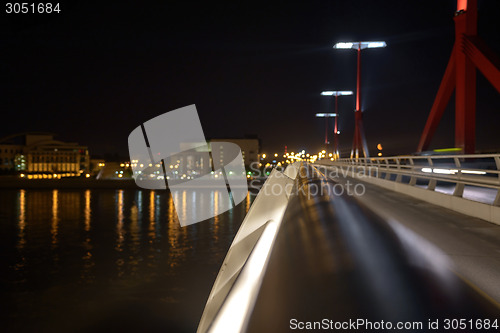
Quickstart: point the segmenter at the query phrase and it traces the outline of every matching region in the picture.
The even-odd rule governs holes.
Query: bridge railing
[[[336,324],[326,328],[312,323],[310,329],[302,323],[302,328],[294,323],[304,320],[319,323],[323,318],[332,323],[360,322],[360,318],[373,321],[425,323],[430,318],[489,318],[500,311],[489,300],[472,288],[455,274],[451,262],[439,249],[395,220],[385,220],[370,210],[361,199],[348,194],[347,189],[340,194],[336,188],[344,186],[318,169],[306,164],[298,172],[292,192],[268,260],[256,300],[242,333],[288,332],[298,329],[364,331],[376,331],[373,327],[340,326]],[[416,332],[426,329],[413,327]]]
[[[491,205],[500,206],[500,154],[477,154],[475,155],[442,155],[420,156],[404,156],[382,157],[350,159],[346,158],[333,161],[327,160],[319,160],[317,164],[332,165],[350,168],[355,173],[362,173],[368,176],[398,182],[404,182],[413,186],[423,186],[430,190],[435,191],[439,181],[454,184],[453,195],[459,197],[463,197],[465,186],[481,187],[496,190],[496,195]]]

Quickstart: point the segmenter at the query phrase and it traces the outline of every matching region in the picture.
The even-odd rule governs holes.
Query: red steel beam
[[[334,132],[334,158],[337,159],[339,158],[339,149],[338,126],[338,120],[339,116],[338,107],[338,93],[336,93],[335,96],[335,111],[336,117],[335,115]]]
[[[478,37],[465,36],[462,40],[463,44],[463,51],[495,89],[500,93],[500,59],[485,43],[485,42]]]
[[[417,150],[419,152],[421,152],[428,149],[432,138],[438,126],[440,120],[455,88],[455,75],[456,71],[455,58],[456,47],[454,47],[452,51],[451,55],[438,91],[422,134]]]
[[[357,128],[355,123],[355,127],[353,141],[351,152],[350,158],[352,159],[352,158],[356,157],[357,153],[356,151],[357,143]]]
[[[361,43],[359,43],[357,51],[357,81],[356,104],[356,111],[361,111],[360,90],[360,89],[361,83],[360,85],[361,79],[361,46],[360,48]]]
[[[455,102],[455,147],[461,148],[464,153],[472,155],[475,151],[476,86],[476,68],[472,62],[461,49],[456,47],[454,54],[456,61],[456,79]],[[464,36],[475,36],[477,33],[477,0],[468,0],[466,5],[468,10],[455,16],[455,45],[463,45]]]
[[[362,151],[364,157],[369,157],[369,153],[364,132],[362,121],[362,116],[361,97],[360,99],[361,91],[361,43],[359,43],[357,51],[357,86],[356,99],[355,122],[355,130],[353,144],[353,148],[351,152],[351,159],[354,155],[357,159]]]
[[[427,150],[448,102],[455,89],[455,146],[461,148],[467,155],[475,152],[476,77],[476,69],[480,70],[490,83],[500,92],[500,60],[477,36],[477,0],[457,0],[457,12],[455,18],[455,44],[443,78],[441,83],[418,146],[417,151]]]
[[[362,113],[360,110],[359,115],[358,123],[359,133],[359,145],[362,149],[363,153],[363,155],[365,158],[369,157],[369,152],[365,135],[363,121],[362,117]]]

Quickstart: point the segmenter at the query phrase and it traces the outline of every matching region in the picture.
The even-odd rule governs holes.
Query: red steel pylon
[[[353,144],[351,152],[351,158],[359,158],[362,152],[364,158],[369,157],[369,151],[367,145],[365,136],[364,131],[362,119],[361,100],[361,61],[361,44],[359,42],[357,52],[357,75],[356,98],[355,123],[355,129],[354,133]]]
[[[475,151],[475,124],[476,102],[476,68],[480,70],[489,82],[500,92],[500,60],[477,35],[477,0],[457,0],[457,11],[455,15],[455,41],[449,61],[428,118],[417,149],[418,153],[428,149],[431,140],[435,132],[453,92],[455,90],[455,147],[461,148],[464,153],[472,155]]]

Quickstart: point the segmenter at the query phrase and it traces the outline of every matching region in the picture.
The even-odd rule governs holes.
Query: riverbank
[[[0,176],[0,189],[81,189],[140,189],[133,179],[101,179],[73,178],[51,179],[29,179],[12,176]],[[249,188],[252,189],[258,190],[262,184],[264,180],[254,180],[249,182]],[[207,188],[213,188],[213,184],[207,184]],[[191,188],[187,182],[184,187]]]
[[[0,189],[4,188],[15,189],[53,189],[72,188],[105,189],[139,189],[134,180],[132,179],[109,179],[103,180],[80,178],[47,179],[28,179],[11,176],[2,176],[0,179]]]

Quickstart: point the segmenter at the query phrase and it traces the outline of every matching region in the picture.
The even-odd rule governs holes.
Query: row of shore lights
[[[20,176],[21,178],[34,179],[59,179],[69,177],[76,177],[80,176],[83,172],[84,171],[80,171],[80,173],[72,173],[52,174],[27,174],[21,173]],[[85,174],[85,177],[89,179],[90,175],[91,174]]]
[[[120,164],[121,167],[128,167],[130,166],[135,167],[139,165],[142,169],[145,165],[143,164],[139,164],[139,161],[137,160],[132,160],[131,164],[127,163],[123,164],[125,163]],[[176,164],[169,165],[169,168],[172,169],[178,169],[180,164],[180,160],[178,160],[177,159]],[[162,165],[158,163],[154,165],[157,169],[158,168]],[[153,167],[153,164],[151,163],[148,164],[149,167]]]
[[[65,173],[55,174],[57,173],[51,174],[28,174],[22,173],[19,175],[21,178],[32,179],[58,179],[70,177],[76,177],[80,176],[83,172],[81,169],[79,173]],[[105,163],[101,162],[97,164],[100,167],[104,167]],[[87,173],[85,175],[86,178],[90,178],[91,174]],[[121,165],[122,167],[125,165]]]
[[[304,150],[296,153],[294,152],[286,153],[282,155],[283,160],[279,162],[275,162],[279,155],[279,154],[275,152],[273,161],[276,165],[280,166],[286,163],[289,164],[294,162],[304,160],[313,163],[317,160],[324,159],[328,158],[333,161],[334,159],[333,153],[327,154],[325,149],[321,151],[316,154],[312,154],[308,153]],[[264,161],[268,157],[265,153],[261,155],[261,160]],[[265,166],[269,166],[272,164],[267,162]]]
[[[317,160],[325,159],[329,158],[333,162],[335,158],[333,153],[326,153],[326,150],[323,150],[313,155],[302,150],[303,151],[295,153],[293,152],[287,153],[282,155],[283,159],[282,161],[277,163],[278,166],[286,163],[288,164],[292,163],[296,161],[303,160],[313,163]],[[378,156],[382,156],[382,145],[377,143]],[[268,156],[264,152],[261,156],[261,160],[264,161]],[[274,155],[273,161],[276,161],[276,158],[279,156],[277,152]],[[272,164],[268,163],[265,165],[268,166]],[[261,162],[260,166],[263,164]]]

